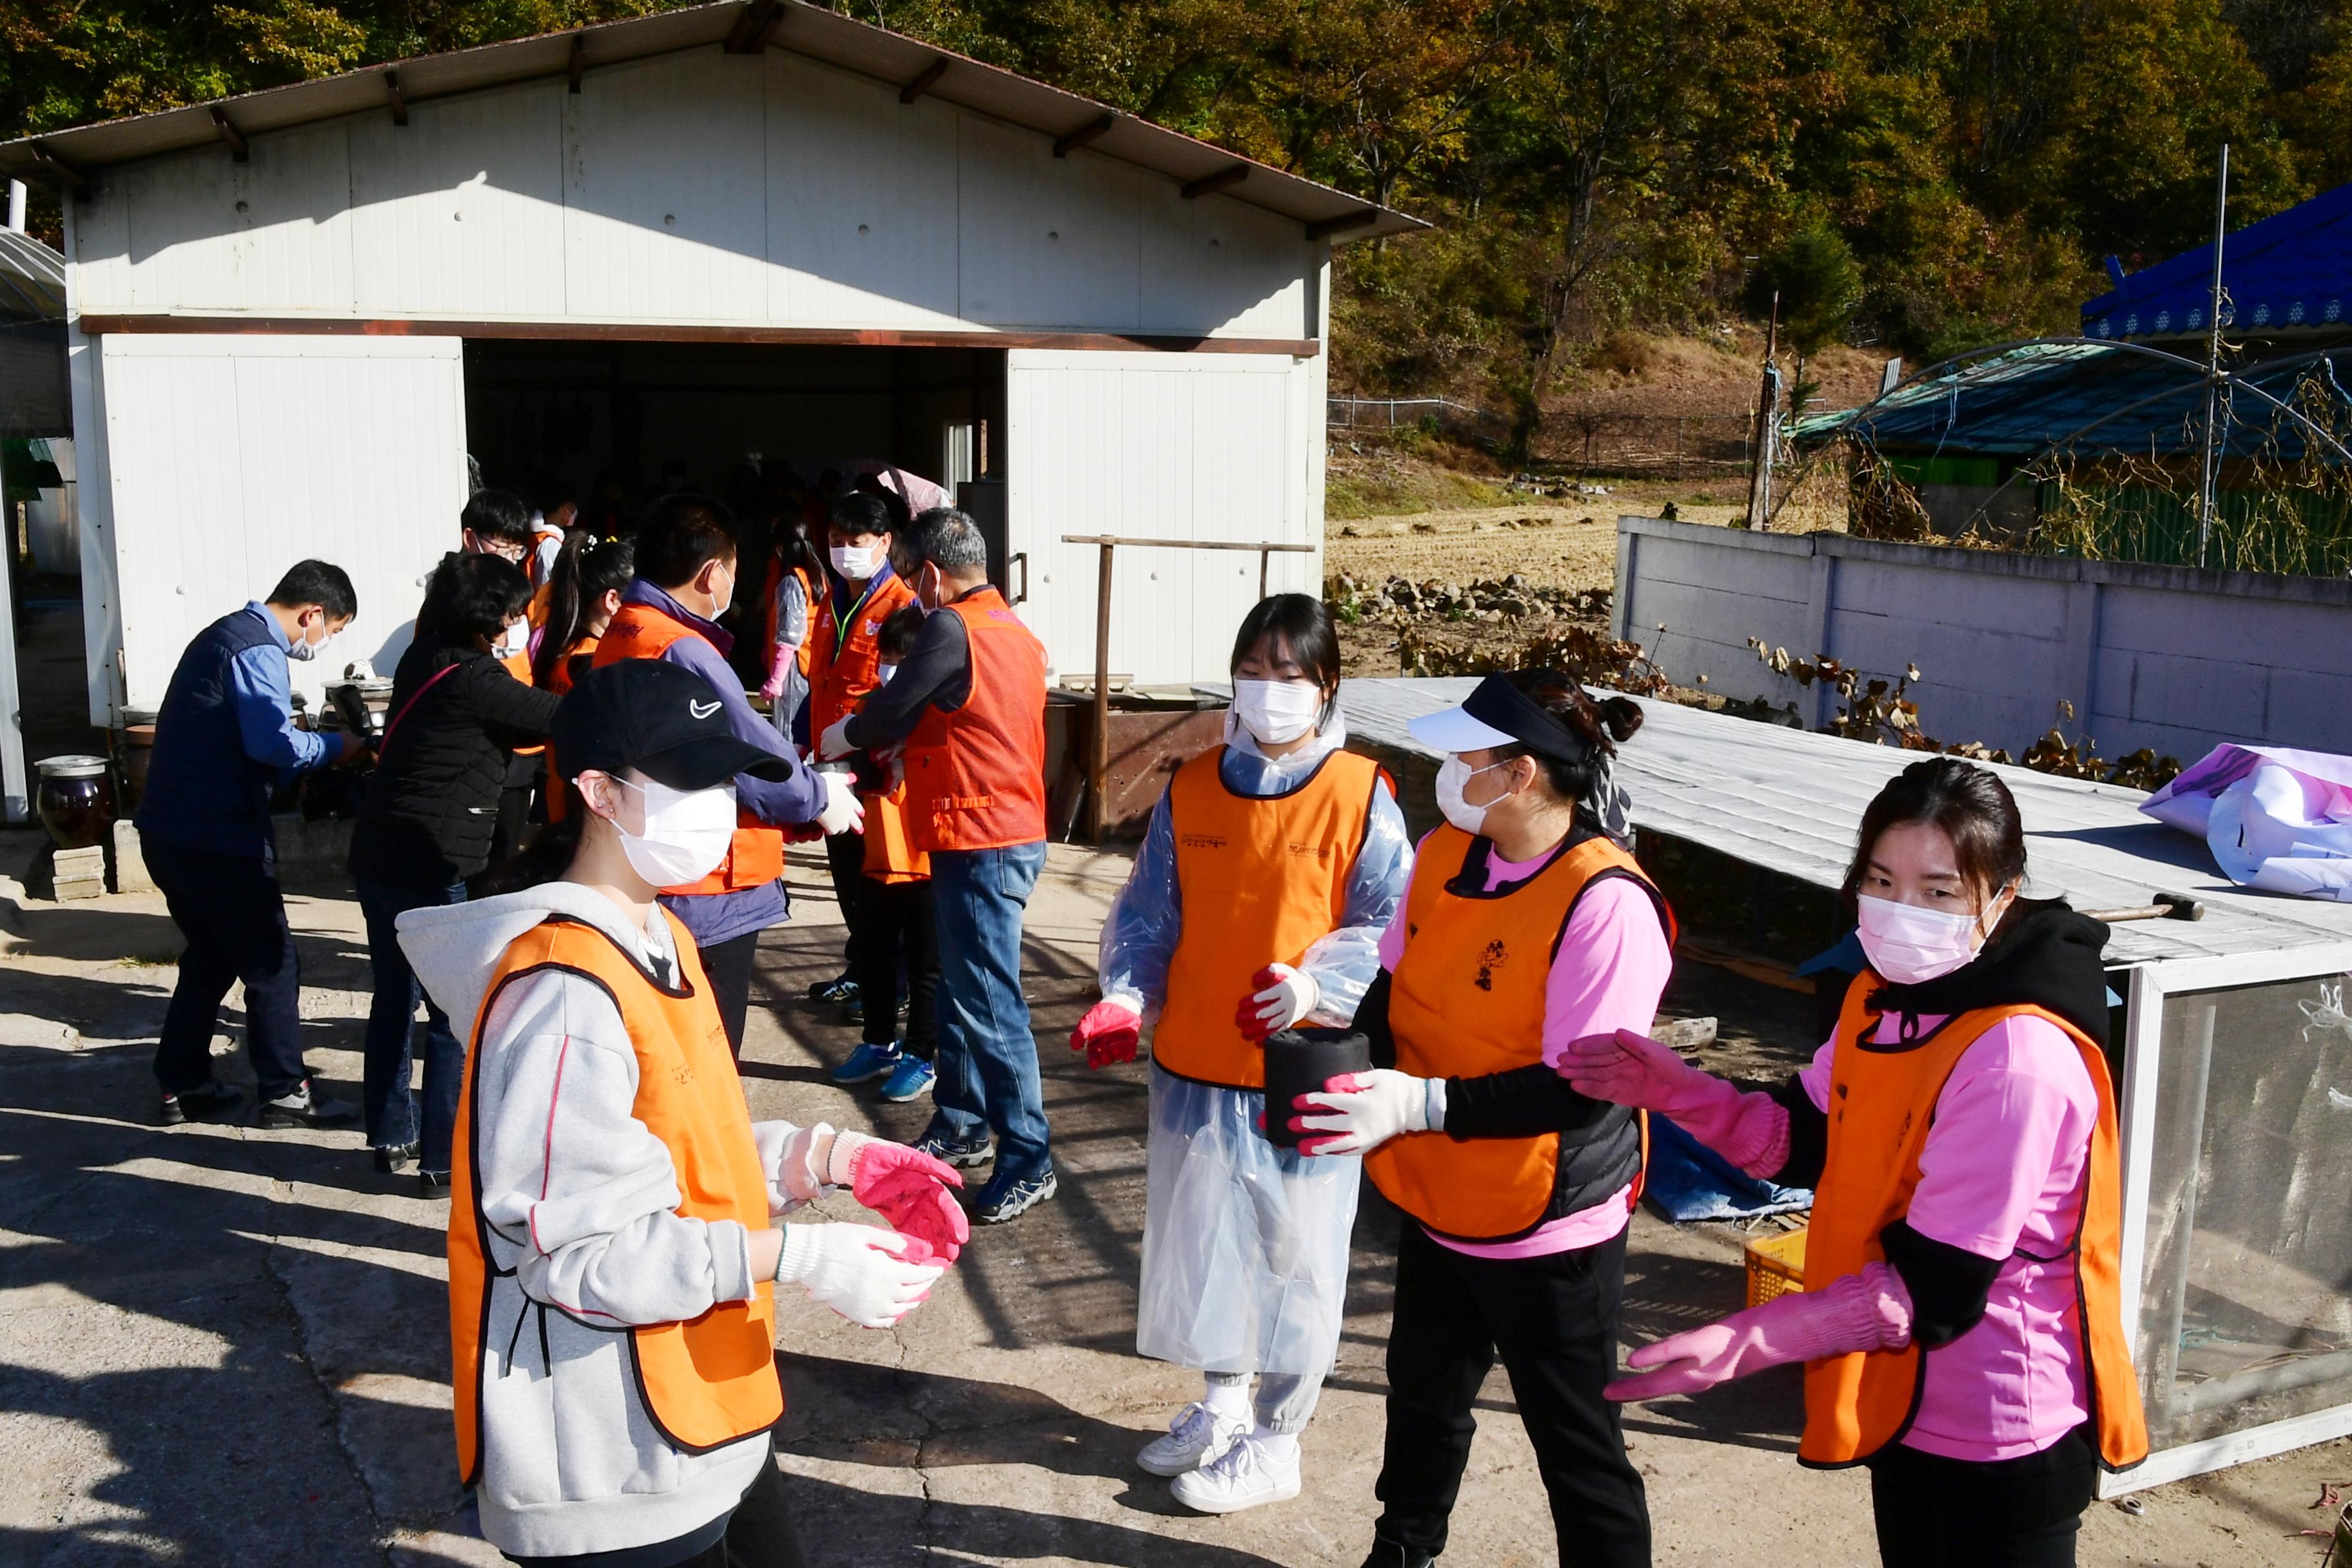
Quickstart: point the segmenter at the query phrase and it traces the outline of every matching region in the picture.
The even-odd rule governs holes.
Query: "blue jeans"
[[[1023,913],[1046,858],[1043,841],[992,849],[931,852],[933,914],[939,958],[934,1128],[967,1142],[992,1129],[998,1142],[996,1171],[1018,1178],[1038,1175],[1051,1167],[1032,1019],[1020,985]]]
[[[414,1016],[423,990],[396,939],[395,918],[408,910],[465,902],[467,891],[462,880],[439,889],[415,889],[359,879],[355,887],[364,920],[373,973],[373,994],[364,1041],[363,1107],[367,1142],[379,1149],[420,1142],[419,1169],[439,1174],[450,1171],[454,1125],[465,1070],[466,1047],[454,1036],[447,1015],[427,996],[421,1127],[418,1097],[412,1087]]]

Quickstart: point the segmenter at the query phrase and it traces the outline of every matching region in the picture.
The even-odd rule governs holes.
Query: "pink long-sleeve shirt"
[[[1646,1034],[1653,1026],[1659,999],[1672,970],[1671,953],[1654,903],[1646,891],[1629,879],[1612,877],[1590,884],[1575,905],[1548,976],[1542,1037],[1543,1059],[1557,1068],[1570,1042],[1584,1036],[1625,1028]],[[1480,1258],[1516,1258],[1549,1255],[1605,1243],[1627,1226],[1633,1194],[1629,1186],[1595,1205],[1546,1224],[1524,1237],[1499,1243],[1468,1243],[1430,1232],[1433,1240],[1459,1252]],[[1403,953],[1411,895],[1410,881],[1380,944],[1380,963],[1392,973]],[[1491,855],[1487,864],[1486,889],[1531,877],[1543,867],[1544,859],[1513,863]]]
[[[1921,1236],[2001,1263],[1981,1320],[1959,1338],[1927,1354],[1926,1387],[1906,1445],[1938,1456],[1973,1461],[2005,1459],[2040,1451],[2088,1418],[2087,1368],[2081,1356],[2080,1310],[2072,1255],[2097,1109],[2095,1089],[2079,1051],[2063,1031],[2042,1018],[2020,1017],[1995,1025],[1964,1051],[1938,1099],[1906,1221]],[[1814,1106],[1827,1111],[1833,1042],[1823,1046],[1799,1079]],[[1897,1039],[1897,1019],[1891,1013],[1880,1020],[1876,1041]],[[1922,1033],[1945,1022],[1930,1015],[1916,1020]]]

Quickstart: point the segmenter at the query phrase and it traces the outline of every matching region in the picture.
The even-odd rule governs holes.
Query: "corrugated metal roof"
[[[1646,721],[1618,755],[1617,776],[1630,793],[1635,827],[1675,837],[1822,889],[1840,886],[1864,808],[1885,784],[1921,754],[1638,698]],[[2199,923],[2161,920],[2116,924],[2106,955],[2116,964],[2333,946],[2352,938],[2352,905],[2251,891],[2228,883],[2199,840],[2141,816],[2137,791],[2007,766],[1994,767],[2017,800],[2026,830],[2032,894],[2065,897],[2079,909],[2142,906],[2156,889],[2184,892],[2207,902],[2210,913]],[[1343,681],[1340,697],[1351,736],[1425,753],[1405,732],[1407,721],[1462,700],[1476,680],[1465,679],[1359,679]]]
[[[0,321],[63,321],[66,311],[63,256],[45,244],[21,232],[0,228]]]
[[[2344,316],[2352,306],[2352,184],[2346,184],[2233,232],[2223,239],[2223,325],[2239,332],[2286,333],[2352,330]],[[2084,335],[2101,338],[2157,338],[2191,334],[2210,329],[2212,251],[2207,245],[2121,279],[2116,288],[2082,306]]]
[[[1856,414],[1853,411],[1823,412],[1796,421],[1791,438],[1801,445],[1819,444],[1850,429],[1885,452],[2032,456],[2068,444],[2082,452],[2119,451],[2158,457],[2195,450],[2200,438],[2204,394],[2202,367],[2168,362],[2116,345],[2064,342],[2033,343],[1917,378]],[[2301,457],[2302,433],[2261,400],[2247,393],[2234,402],[2227,449],[2241,457],[2263,449],[2288,461]],[[2330,374],[2326,361],[2301,353],[2246,368],[2237,377],[2288,401],[2304,376]]]
[[[1311,233],[1348,240],[1411,232],[1430,226],[1422,221],[1046,85],[799,0],[723,0],[712,4],[382,65],[262,91],[0,143],[0,175],[68,185],[114,165],[311,122],[553,76],[646,57],[767,37],[767,44],[857,73],[904,91],[912,90],[1153,171],[1181,183],[1207,182],[1228,197],[1298,220]]]

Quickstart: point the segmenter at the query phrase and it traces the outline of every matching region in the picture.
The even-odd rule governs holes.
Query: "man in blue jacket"
[[[154,1058],[165,1125],[232,1110],[238,1096],[213,1075],[209,1045],[230,984],[244,982],[247,1043],[261,1100],[260,1124],[266,1128],[334,1126],[352,1121],[354,1110],[313,1091],[299,1042],[299,963],[276,871],[269,805],[277,784],[299,771],[349,761],[365,743],[353,732],[331,736],[295,728],[287,661],[317,659],[356,614],[356,595],[347,574],[331,563],[308,559],[291,567],[266,601],[251,603],[200,632],[181,657],[159,714],[148,779],[135,818],[146,864],[187,942]]]

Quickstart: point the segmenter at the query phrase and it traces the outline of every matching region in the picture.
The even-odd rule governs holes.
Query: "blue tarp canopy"
[[[1848,431],[1893,455],[1984,454],[2029,459],[2063,446],[2086,456],[2113,451],[2159,458],[2199,450],[2204,404],[2203,369],[2106,343],[2037,342],[1925,374],[1856,414],[1849,411],[1818,414],[1796,421],[1790,435],[1800,447],[1818,445]],[[2242,458],[2265,449],[2275,458],[2293,462],[2303,455],[2303,432],[2251,391],[2232,394],[2226,453]],[[2340,376],[2352,376],[2352,347],[2345,349],[2341,369],[2312,353],[2295,354],[2244,369],[2238,377],[2291,403],[2306,382],[2333,402],[2347,402]]]
[[[2352,304],[2352,184],[2343,185],[2225,236],[2223,246],[2224,326],[2241,333],[2346,330],[2345,312]],[[2191,250],[2128,276],[2118,276],[2116,289],[2083,305],[2084,335],[2103,338],[2176,337],[2209,330],[2212,259],[2210,245]]]

